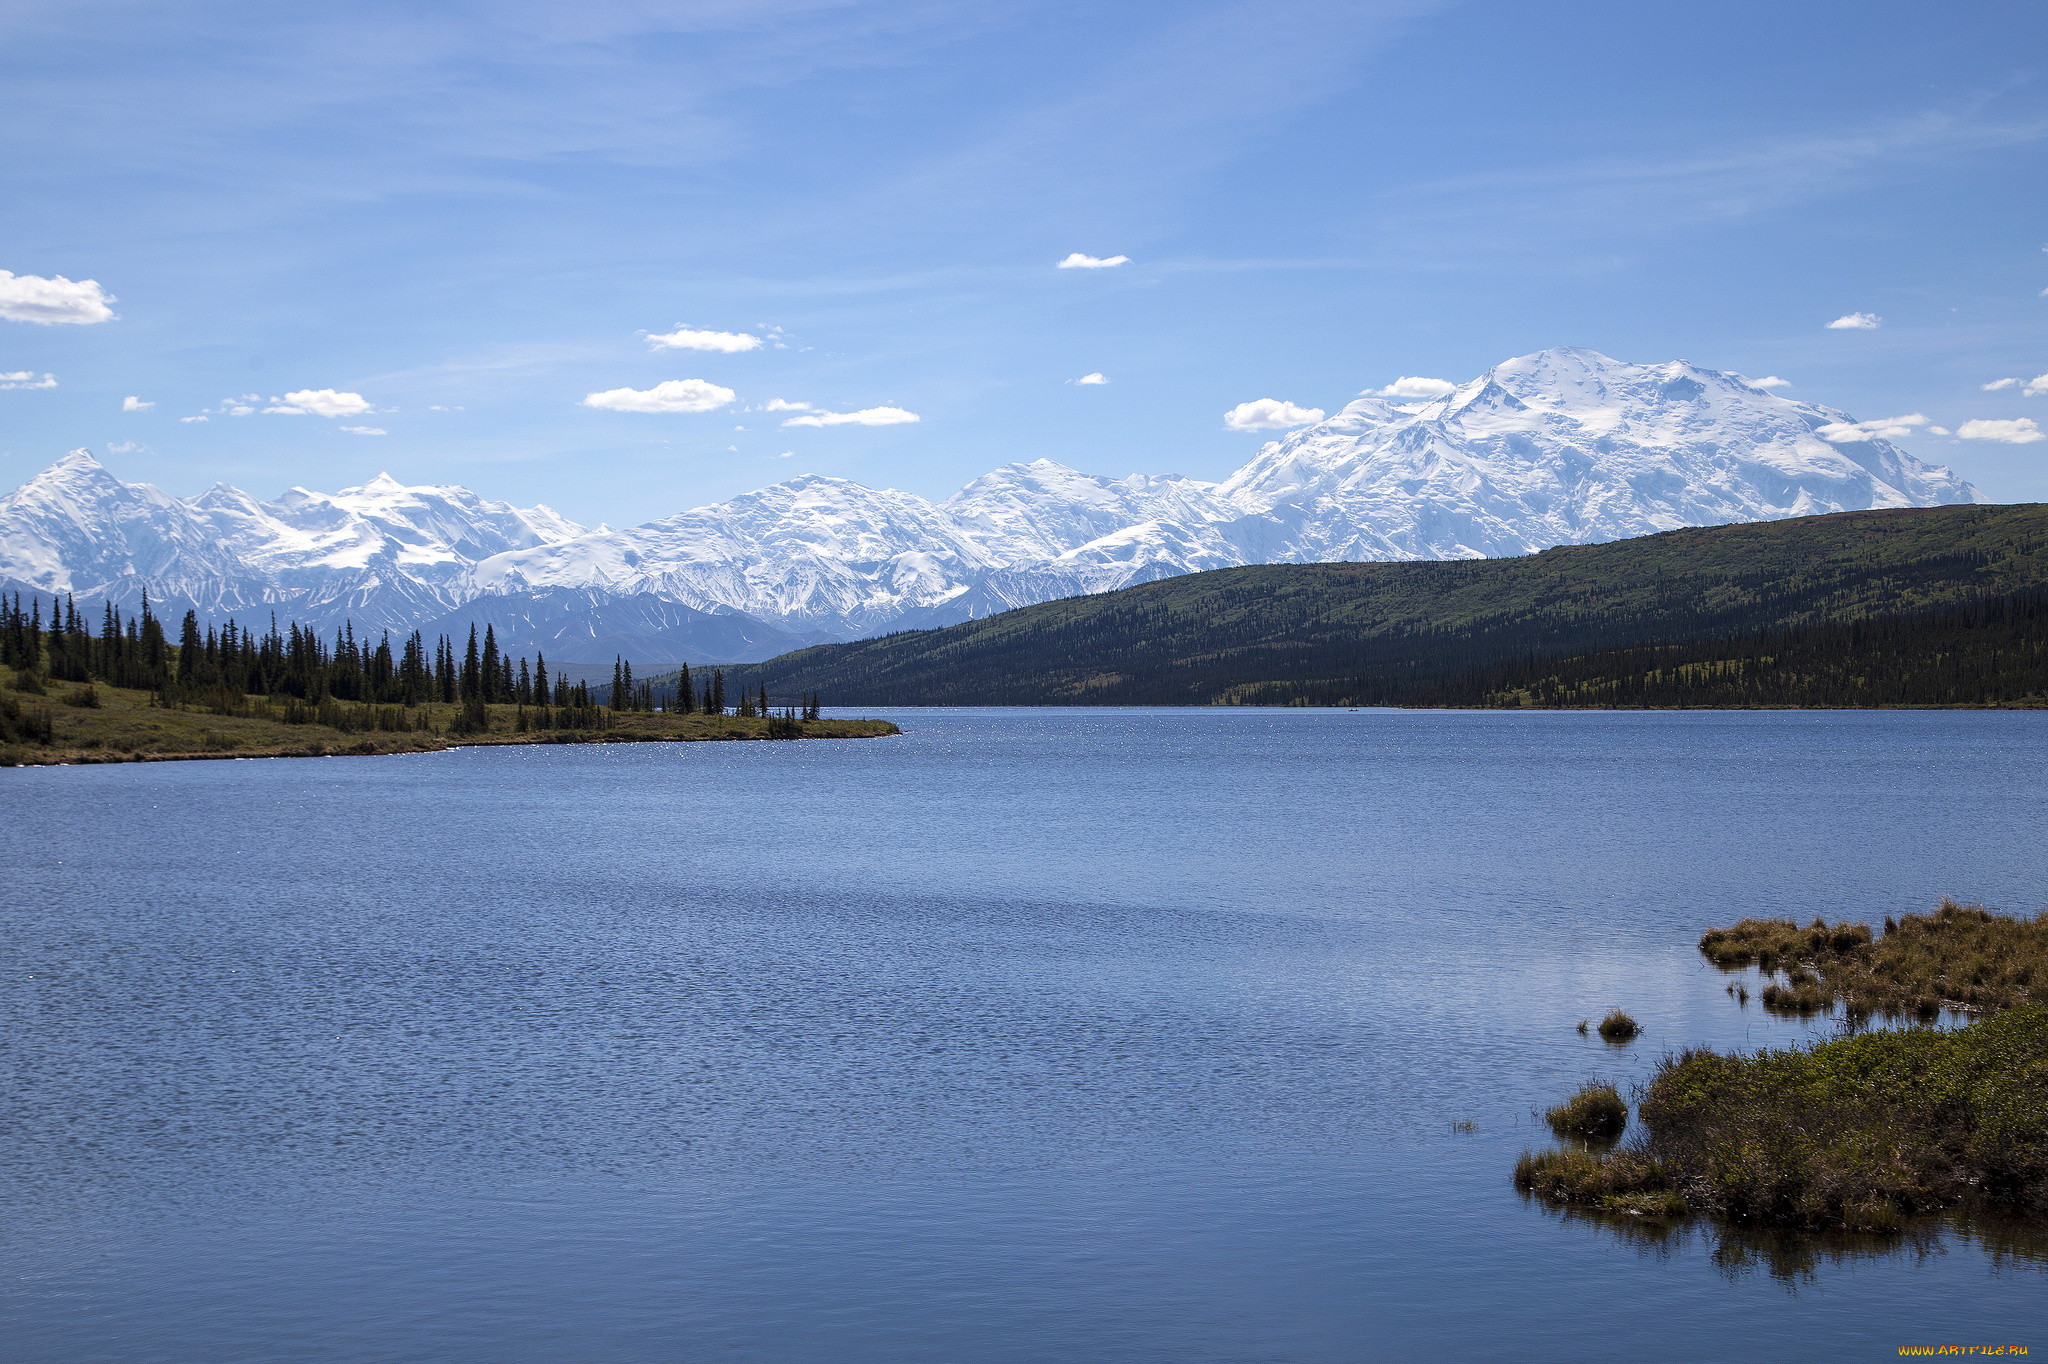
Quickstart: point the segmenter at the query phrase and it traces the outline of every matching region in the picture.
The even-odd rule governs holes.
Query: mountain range
[[[1987,500],[1947,468],[1924,465],[1845,412],[1780,396],[1740,376],[1677,362],[1638,366],[1583,349],[1559,348],[1509,360],[1442,395],[1411,401],[1371,395],[1268,444],[1220,484],[1171,475],[1092,476],[1047,459],[997,468],[942,501],[813,474],[628,529],[584,528],[542,505],[523,509],[452,486],[407,486],[388,476],[329,495],[296,487],[268,503],[221,483],[188,500],[117,479],[86,451],[74,451],[0,501],[0,588],[138,603],[145,591],[163,614],[293,618],[317,628],[461,633],[488,619],[512,649],[538,648],[562,662],[608,663],[619,652],[645,663],[756,661],[811,644],[968,621],[1027,604],[1103,592],[1199,570],[1272,563],[1497,558],[1694,526]]]

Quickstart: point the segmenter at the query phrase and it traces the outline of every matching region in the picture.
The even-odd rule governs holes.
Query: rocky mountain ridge
[[[1411,402],[1364,396],[1329,418],[1270,442],[1221,484],[1170,476],[1096,477],[1046,459],[997,468],[942,501],[813,474],[627,529],[583,528],[543,506],[521,509],[454,486],[407,486],[388,476],[330,495],[297,487],[268,503],[221,483],[188,500],[115,478],[86,451],[74,451],[0,501],[0,578],[10,590],[111,597],[132,607],[146,591],[165,613],[196,609],[209,618],[277,612],[328,631],[351,619],[359,632],[491,620],[514,647],[541,647],[565,661],[605,662],[617,651],[650,662],[755,660],[805,643],[976,619],[1018,605],[1104,591],[1192,571],[1250,564],[1495,557],[1680,528],[1861,509],[1985,501],[1950,470],[1928,466],[1858,426],[1849,414],[1776,395],[1737,376],[1686,364],[1634,365],[1563,347],[1507,361],[1441,397]]]

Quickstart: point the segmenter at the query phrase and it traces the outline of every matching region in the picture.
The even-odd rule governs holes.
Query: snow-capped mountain
[[[1589,350],[1560,348],[1506,361],[1438,400],[1406,403],[1361,397],[1331,418],[1270,444],[1216,490],[1241,508],[1276,515],[1292,529],[1286,561],[1485,557],[1527,553],[1555,544],[1601,542],[1687,526],[1774,519],[1854,509],[1938,505],[1986,500],[1948,469],[1927,467],[1890,443],[1856,430],[1848,413],[1774,395],[1740,377],[1683,363],[1630,365]]]
[[[585,534],[546,506],[521,510],[456,487],[407,487],[384,475],[366,485],[327,495],[296,487],[269,503],[220,482],[193,499],[180,500],[150,485],[118,481],[85,450],[75,450],[0,501],[0,576],[11,590],[72,593],[136,606],[145,592],[166,611],[194,609],[214,619],[272,610],[327,628],[351,618],[359,629],[409,630],[419,621],[448,612],[474,593],[455,590],[459,578],[481,558]]]
[[[1330,418],[1271,442],[1220,485],[1174,476],[1097,477],[1045,459],[993,470],[941,502],[813,474],[626,530],[582,529],[543,506],[522,510],[455,487],[407,487],[388,477],[331,495],[296,488],[268,503],[221,484],[188,501],[117,479],[77,450],[0,502],[0,586],[135,602],[145,588],[167,613],[193,607],[212,618],[273,609],[324,629],[455,629],[480,619],[567,662],[603,662],[624,651],[647,663],[762,658],[809,641],[944,624],[1055,597],[1099,592],[1178,573],[1252,563],[1483,557],[1703,525],[1860,509],[1984,501],[1971,485],[1858,428],[1849,414],[1775,395],[1738,376],[1677,362],[1635,366],[1586,350],[1560,348],[1504,362],[1439,399],[1409,403],[1364,396]]]

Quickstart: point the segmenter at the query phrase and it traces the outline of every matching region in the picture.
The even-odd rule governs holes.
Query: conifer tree
[[[544,705],[548,704],[550,692],[549,675],[545,665],[544,654],[537,650],[535,660],[534,679],[533,683],[535,695],[538,704]]]
[[[722,669],[718,669],[714,671],[710,692],[710,703],[707,707],[707,713],[723,716],[725,706],[725,690]]]
[[[688,714],[693,710],[693,692],[690,673],[687,663],[682,663],[680,667],[675,686],[676,709],[681,713]]]
[[[485,702],[494,702],[506,699],[498,695],[500,681],[499,653],[493,626],[487,622],[482,653],[480,677],[481,683],[480,691]]]
[[[460,694],[465,701],[482,695],[481,663],[478,636],[472,624],[462,666],[460,680]]]
[[[177,673],[180,682],[191,682],[200,657],[201,647],[196,611],[187,609],[181,629]]]

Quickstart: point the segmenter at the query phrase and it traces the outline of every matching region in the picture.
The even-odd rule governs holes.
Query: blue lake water
[[[431,755],[0,771],[6,973],[0,996],[0,1351],[10,1360],[1250,1360],[1894,1357],[1902,1343],[2048,1343],[2048,1243],[2028,1226],[1934,1224],[1903,1242],[1629,1235],[1522,1200],[1508,1180],[1517,1153],[1550,1137],[1532,1115],[1590,1075],[1638,1080],[1666,1046],[1776,1044],[1832,1031],[1739,1008],[1693,948],[1702,929],[1747,915],[1868,919],[1928,909],[1943,894],[2034,914],[2048,896],[2048,715],[1865,713],[1502,714],[1205,710],[885,711],[910,733],[883,741],[465,750]],[[1625,1049],[1574,1032],[1615,1004],[1647,1026]]]

